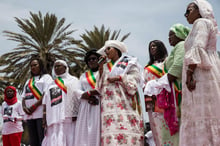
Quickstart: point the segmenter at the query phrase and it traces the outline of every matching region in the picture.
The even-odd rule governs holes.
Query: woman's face
[[[66,69],[66,68],[62,63],[58,62],[56,62],[54,66],[54,70],[56,74],[57,75],[61,75],[65,73]]]
[[[169,31],[169,35],[168,40],[169,38],[169,44],[172,46],[174,46],[178,43],[180,39],[177,37],[173,31]]]
[[[31,67],[31,71],[33,75],[40,75],[40,66],[38,60],[32,60],[30,65]]]
[[[13,90],[9,88],[9,89],[6,90],[6,95],[8,99],[10,99],[14,97],[14,90]]]
[[[87,61],[88,65],[89,68],[93,70],[94,69],[98,68],[99,64],[98,66],[98,57],[95,55],[93,54],[89,56]]]
[[[157,45],[153,42],[150,44],[150,54],[152,54],[152,56],[156,56],[158,49]]]
[[[195,3],[190,3],[187,8],[186,11],[186,13],[184,15],[186,18],[189,24],[193,24],[195,20],[198,20],[196,19],[201,18],[201,16],[199,12],[199,10]]]
[[[105,49],[105,52],[108,58],[112,60],[113,59],[117,57],[118,57],[118,52],[115,48],[111,47],[109,47]]]

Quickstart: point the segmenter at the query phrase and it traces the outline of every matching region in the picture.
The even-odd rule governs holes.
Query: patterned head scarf
[[[8,105],[12,105],[17,102],[17,95],[16,88],[12,86],[9,86],[5,88],[4,93],[4,100]],[[14,94],[13,98],[9,99],[7,98],[7,94],[6,93],[8,89],[12,89],[14,92]]]
[[[205,18],[211,20],[215,28],[216,33],[218,33],[217,23],[214,17],[214,14],[213,9],[211,5],[208,1],[204,0],[194,0],[193,3],[194,3],[198,6],[200,14],[202,17],[203,18]]]
[[[182,24],[178,23],[176,24],[175,24],[170,28],[171,32],[172,30],[178,38],[185,40],[185,39],[188,35],[190,31],[190,29]]]

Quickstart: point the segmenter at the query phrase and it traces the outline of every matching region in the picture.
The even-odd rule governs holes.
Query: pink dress
[[[220,146],[220,82],[220,75],[219,71],[220,65],[220,61],[216,52],[216,32],[215,34],[213,24],[209,19],[200,18],[195,21],[192,29],[189,35],[185,41],[185,53],[183,70],[182,83],[182,104],[181,108],[182,110],[181,117],[180,142],[180,146]],[[194,76],[196,81],[196,89],[190,92],[186,86],[186,74],[187,68],[189,64],[198,64],[194,72]]]
[[[169,127],[168,127],[164,118],[164,113],[162,112],[155,112],[149,111],[148,114],[151,126],[151,128],[153,135],[156,146],[178,146],[178,139],[179,135],[178,133],[172,136],[170,134]],[[158,79],[153,73],[145,69],[144,76],[145,83],[149,82],[147,81]],[[164,63],[154,63],[153,65],[157,67],[162,70],[163,70],[164,66]]]

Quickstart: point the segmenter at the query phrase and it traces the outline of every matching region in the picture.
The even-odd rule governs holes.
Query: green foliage
[[[0,57],[0,63],[1,67],[0,72],[5,77],[15,80],[12,84],[16,87],[21,91],[26,81],[30,77],[30,73],[29,62],[31,57],[38,55],[43,61],[48,72],[50,73],[52,68],[53,62],[56,59],[64,59],[70,66],[70,72],[75,75],[80,76],[74,72],[74,67],[77,67],[77,69],[81,69],[83,61],[82,58],[85,51],[76,47],[82,42],[79,40],[77,40],[70,36],[77,30],[67,30],[72,24],[64,25],[65,19],[63,18],[59,20],[54,14],[50,14],[48,13],[44,16],[42,16],[41,12],[37,13],[37,14],[30,12],[30,18],[26,19],[22,19],[15,17],[16,22],[22,33],[19,33],[8,31],[3,32],[6,37],[10,40],[17,42],[17,48],[14,48],[11,52],[4,54]]]

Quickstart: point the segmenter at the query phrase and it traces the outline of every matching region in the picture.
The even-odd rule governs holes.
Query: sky
[[[15,32],[21,32],[16,23],[14,17],[23,18],[29,18],[29,11],[36,13],[40,10],[44,15],[48,12],[56,15],[59,19],[64,18],[66,19],[65,25],[70,23],[72,24],[70,29],[78,30],[73,33],[73,37],[79,39],[81,34],[85,33],[85,30],[93,30],[94,26],[101,27],[103,23],[105,27],[113,31],[116,30],[121,30],[120,38],[124,35],[130,32],[130,36],[124,41],[128,49],[129,54],[138,57],[140,64],[143,66],[147,64],[149,58],[148,47],[149,42],[156,39],[164,41],[169,53],[172,48],[168,42],[168,33],[171,26],[176,23],[181,23],[191,28],[192,26],[188,24],[184,16],[184,13],[188,4],[191,0],[137,0],[97,0],[62,0],[0,0],[0,11],[1,9],[0,18],[0,55],[12,51],[12,49],[16,47],[17,43],[10,41],[3,35],[2,31],[7,30]],[[220,0],[209,0],[213,7],[218,24],[220,24]],[[220,42],[219,44],[220,37],[218,37],[218,50],[220,50]]]

